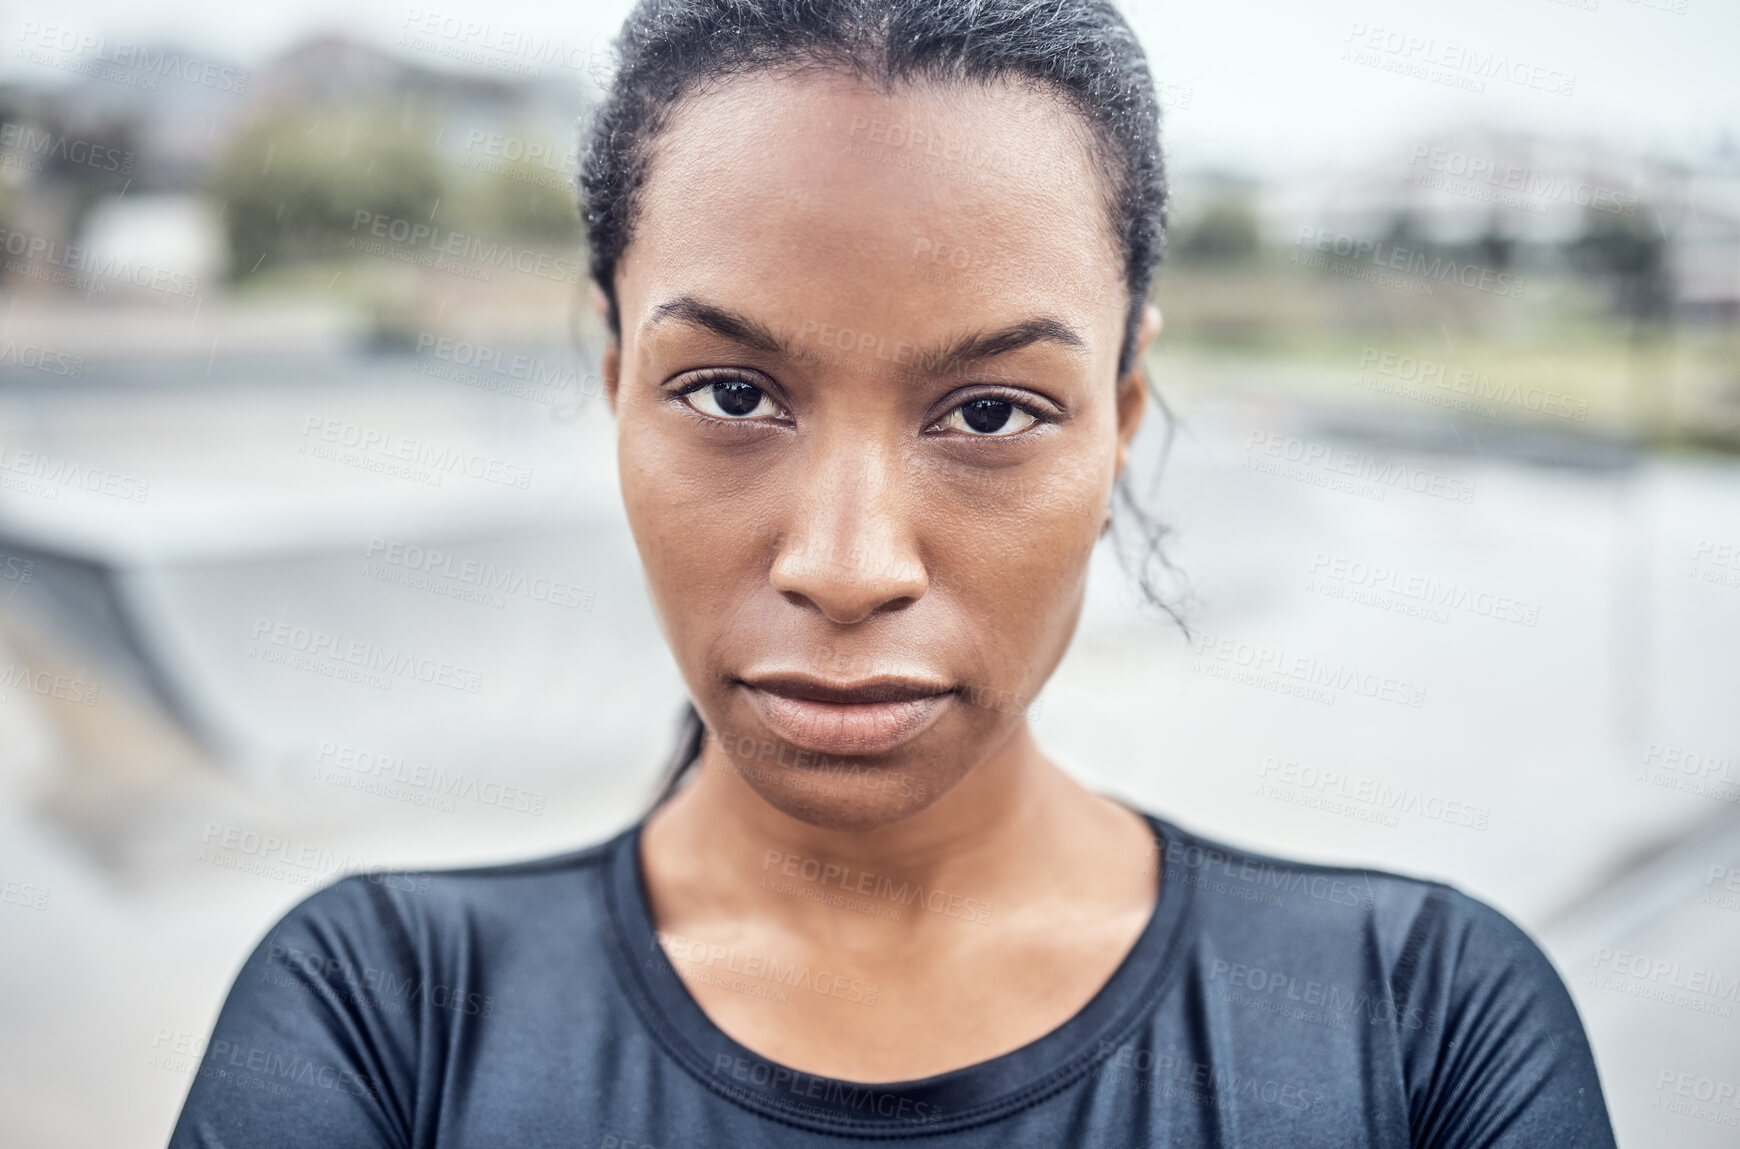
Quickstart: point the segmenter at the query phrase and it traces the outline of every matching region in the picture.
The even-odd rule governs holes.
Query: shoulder
[[[379,869],[351,873],[303,899],[284,916],[277,928],[367,928],[477,914],[498,914],[528,907],[526,903],[562,890],[575,891],[603,871],[612,851],[633,831],[628,830],[606,841],[556,855],[500,864],[440,869]]]
[[[352,873],[305,898],[281,917],[260,944],[250,963],[321,982],[371,986],[394,975],[466,965],[490,951],[510,949],[519,937],[560,915],[581,932],[602,927],[601,877],[613,849],[633,832],[628,830],[607,841],[562,854],[505,864],[435,870],[383,870]]]
[[[1413,931],[1424,920],[1435,920],[1443,914],[1455,919],[1478,910],[1495,913],[1443,883],[1372,868],[1326,865],[1279,857],[1184,830],[1168,821],[1152,818],[1161,839],[1161,880],[1187,892],[1193,916],[1201,928],[1236,940],[1257,941],[1257,935],[1279,935],[1302,941],[1363,939],[1378,948],[1391,964],[1400,959]]]
[[[1400,1083],[1414,1131],[1436,1130],[1434,1144],[1549,1144],[1611,1146],[1604,1104],[1583,1026],[1563,980],[1541,948],[1517,923],[1487,903],[1444,883],[1379,870],[1291,861],[1206,838],[1154,819],[1165,845],[1162,879],[1186,888],[1195,986],[1248,1026],[1299,1022],[1284,1032],[1294,1045],[1334,1033],[1371,1035],[1381,1031],[1401,1072]],[[1497,1141],[1482,1141],[1477,1132],[1504,1129]]]
[[[1530,997],[1558,1022],[1576,1019],[1562,981],[1541,948],[1522,928],[1495,907],[1446,883],[1377,869],[1316,864],[1282,858],[1201,836],[1155,818],[1163,842],[1162,881],[1188,888],[1191,916],[1200,946],[1227,959],[1269,957],[1282,973],[1295,969],[1377,976],[1398,1003],[1417,1000],[1431,1017],[1455,1008],[1458,998],[1481,995],[1483,986],[1503,984],[1518,992],[1506,996],[1518,1002]]]

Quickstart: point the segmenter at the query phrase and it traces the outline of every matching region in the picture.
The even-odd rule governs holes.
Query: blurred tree
[[[1588,275],[1610,283],[1615,311],[1636,321],[1660,321],[1667,317],[1673,305],[1673,289],[1667,264],[1667,239],[1657,222],[1656,211],[1641,211],[1633,216],[1622,216],[1604,211],[1586,211],[1583,231],[1569,246],[1567,253],[1573,265]]]
[[[556,165],[525,161],[505,161],[480,177],[467,189],[468,216],[474,216],[492,231],[526,240],[571,245],[582,241],[582,233],[571,164]]]
[[[369,110],[340,115],[326,110],[304,109],[278,113],[258,121],[240,135],[220,162],[211,191],[223,209],[233,277],[240,279],[268,267],[336,254],[359,235],[359,213],[420,224],[433,219],[446,185],[441,162],[430,143],[430,134],[391,111]]]
[[[137,185],[137,124],[124,116],[81,113],[65,101],[0,94],[0,222],[10,231],[20,216],[31,221],[27,226],[70,244],[94,206]]]
[[[1260,232],[1256,215],[1247,199],[1240,197],[1222,197],[1216,199],[1198,216],[1181,227],[1170,248],[1171,255],[1181,264],[1206,265],[1228,265],[1246,263],[1255,258],[1260,246]]]
[[[1471,245],[1471,254],[1476,261],[1496,271],[1508,270],[1515,260],[1517,244],[1515,238],[1507,233],[1498,214],[1494,212],[1488,218],[1481,234],[1475,238]]]
[[[1437,250],[1438,246],[1430,232],[1423,226],[1415,213],[1406,207],[1393,212],[1381,240],[1391,248],[1402,248],[1419,252],[1431,252]]]

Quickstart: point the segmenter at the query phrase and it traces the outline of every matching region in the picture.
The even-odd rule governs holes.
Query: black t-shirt
[[[245,964],[220,1015],[172,1138],[172,1147],[559,1146],[581,1149],[678,1149],[836,1145],[873,1142],[984,1147],[1285,1146],[1290,1149],[1428,1146],[1611,1147],[1614,1142],[1587,1041],[1565,987],[1537,946],[1499,912],[1441,883],[1271,859],[1204,839],[1155,818],[1162,891],[1150,921],[1117,972],[1075,1017],[1032,1043],[990,1060],[922,1080],[870,1085],[814,1076],[763,1059],[716,1028],[690,996],[655,932],[638,862],[639,825],[598,846],[546,860],[470,870],[348,877],[305,900],[277,925]],[[820,992],[866,1004],[890,989],[820,968],[783,966],[726,950],[690,947],[677,957],[758,996]],[[799,893],[868,912],[937,912],[960,918],[964,929],[995,907],[866,885],[782,864],[769,872]]]

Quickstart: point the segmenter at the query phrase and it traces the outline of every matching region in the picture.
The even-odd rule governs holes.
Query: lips
[[[822,754],[844,757],[870,756],[887,752],[916,737],[937,718],[956,696],[948,684],[914,678],[885,677],[849,683],[836,682],[799,675],[760,675],[738,681],[770,732],[792,746]]]

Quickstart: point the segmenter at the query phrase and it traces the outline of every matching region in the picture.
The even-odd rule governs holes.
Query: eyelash
[[[687,396],[720,383],[739,382],[755,388],[778,407],[778,401],[767,386],[745,373],[722,371],[707,374],[670,393],[669,401],[680,404],[687,412],[712,424],[763,426],[765,420],[748,418],[724,419],[701,412],[685,400]],[[927,434],[957,411],[974,401],[992,399],[1003,401],[1028,415],[1035,421],[1033,426],[1044,426],[1058,422],[1058,415],[1045,409],[1024,394],[1006,389],[993,388],[967,396],[951,406],[926,427]],[[1015,439],[1030,434],[1031,427],[1008,435],[986,434],[979,435],[965,434],[958,437],[984,440]]]
[[[748,418],[722,419],[698,410],[686,400],[687,396],[721,383],[739,382],[753,387],[777,407],[781,406],[769,387],[749,374],[723,370],[706,372],[693,381],[670,393],[668,400],[677,404],[690,414],[713,424],[758,426],[765,425],[765,420]]]

